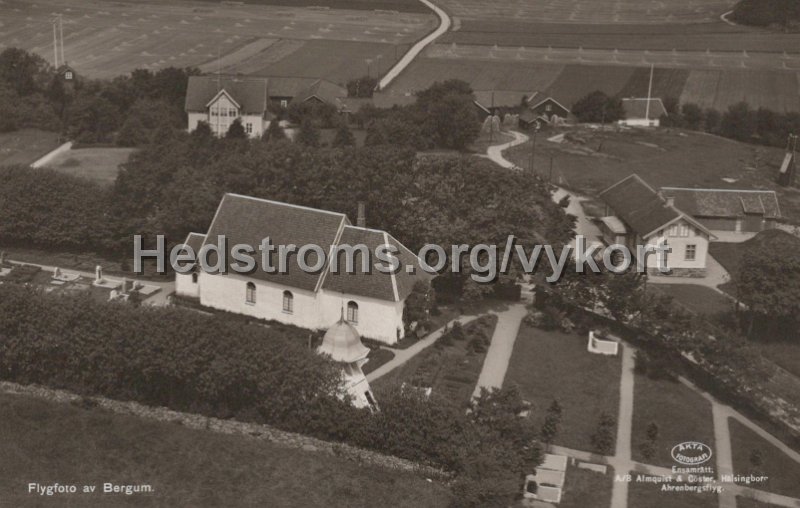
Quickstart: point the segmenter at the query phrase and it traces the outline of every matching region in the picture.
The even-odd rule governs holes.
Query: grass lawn
[[[724,312],[733,310],[734,304],[733,300],[708,287],[692,284],[658,284],[654,283],[648,285],[648,290],[657,291],[672,297],[675,303],[696,314],[711,315],[715,315]]]
[[[655,380],[637,373],[634,384],[634,408],[632,438],[632,450],[633,460],[668,467],[676,464],[671,457],[670,452],[673,446],[686,441],[698,441],[715,448],[711,407],[710,403],[686,386],[676,381],[664,380]],[[656,454],[647,460],[642,454],[640,444],[646,441],[646,428],[650,422],[656,422],[659,427],[659,436],[656,446]]]
[[[436,507],[449,504],[447,488],[413,475],[374,468],[361,468],[356,463],[319,453],[284,448],[238,436],[222,435],[95,409],[88,409],[15,395],[1,394],[3,417],[0,421],[0,495],[3,506],[158,506],[340,506],[347,499],[347,506],[379,506]],[[151,494],[118,495],[108,494],[75,494],[68,498],[43,500],[26,492],[28,482],[97,485],[101,491],[103,482],[132,485],[149,484],[155,491]]]
[[[5,133],[0,133],[0,166],[14,165],[16,164],[29,165],[59,146],[59,134],[55,132],[42,131],[37,129],[22,129],[22,130]]]
[[[606,507],[610,505],[613,482],[613,471],[610,467],[606,475],[573,466],[568,466],[561,502],[557,505],[561,508],[584,508],[589,506]]]
[[[591,196],[633,173],[637,173],[652,186],[678,186],[712,188],[750,188],[775,190],[778,194],[784,216],[800,222],[800,193],[777,185],[773,179],[785,154],[783,149],[751,145],[696,132],[673,129],[644,130],[634,129],[617,132],[612,126],[602,132],[583,127],[568,129],[569,139],[561,144],[545,141],[559,131],[552,130],[540,133],[536,145],[536,159],[547,163],[536,164],[535,170],[545,178],[549,177],[549,158],[553,158],[553,181]],[[531,141],[506,151],[506,157],[521,167],[528,169]]]
[[[590,436],[596,431],[600,414],[605,411],[616,419],[618,414],[621,361],[619,357],[607,357],[588,353],[586,349],[587,338],[580,336],[528,327],[523,324],[518,335],[505,380],[506,384],[515,383],[520,387],[523,397],[532,403],[531,417],[541,426],[547,407],[557,398],[563,409],[561,428],[555,439],[555,444],[588,451],[592,450]]]
[[[734,472],[738,474],[762,474],[769,477],[768,482],[751,484],[751,487],[792,497],[800,498],[800,465],[780,450],[734,419],[729,419],[733,457]],[[750,459],[754,450],[759,450],[763,458],[763,465],[757,468],[752,465]]]
[[[749,498],[738,496],[736,498],[737,508],[779,508],[779,505],[777,505],[766,503]]]
[[[391,360],[395,357],[395,353],[385,348],[375,348],[370,350],[367,363],[363,365],[362,370],[364,374],[368,374]]]
[[[89,179],[104,185],[112,185],[117,177],[119,165],[127,161],[130,155],[136,149],[128,148],[106,147],[108,148],[84,148],[67,151],[54,159],[48,166],[60,172]]]
[[[679,492],[661,492],[661,484],[655,483],[648,483],[632,481],[629,486],[628,507],[645,508],[718,508],[718,496],[713,493]],[[637,473],[631,473],[635,479]]]
[[[488,346],[498,319],[496,315],[490,314],[481,317],[463,326],[463,339],[451,338],[452,334],[446,334],[435,343],[412,358],[408,362],[372,383],[373,390],[379,395],[381,390],[396,384],[405,383],[424,388],[431,387],[433,392],[465,405],[470,401],[478,380],[486,354],[486,349],[476,350],[471,346],[474,338]]]

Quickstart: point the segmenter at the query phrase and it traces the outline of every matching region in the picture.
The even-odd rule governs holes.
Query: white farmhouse
[[[312,329],[326,329],[343,316],[364,337],[391,344],[406,336],[403,315],[406,300],[419,280],[429,282],[430,276],[422,270],[417,256],[386,232],[364,227],[362,216],[355,227],[344,214],[234,194],[226,194],[222,200],[207,234],[191,233],[185,242],[196,252],[208,245],[219,247],[219,236],[225,236],[228,251],[237,244],[249,245],[256,249],[266,237],[274,247],[316,245],[328,254],[340,249],[338,268],[329,254],[322,263],[312,250],[305,259],[308,266],[321,265],[315,272],[302,271],[298,256],[290,256],[284,270],[266,272],[260,251],[255,251],[256,268],[249,273],[207,273],[199,269],[193,273],[176,275],[176,295],[195,298],[204,306]],[[379,261],[373,256],[380,245],[397,248],[395,257],[402,268],[391,273],[383,273],[373,267]],[[346,274],[346,246],[363,245],[371,254],[366,267],[362,265],[363,254],[355,254],[355,271]],[[279,267],[277,251],[270,266]]]
[[[690,215],[676,208],[673,200],[664,196],[649,185],[635,173],[602,191],[599,196],[607,204],[606,216],[599,220],[605,243],[625,245],[635,257],[639,246],[657,246],[666,244],[671,248],[665,263],[670,270],[667,275],[701,277],[706,273],[708,246],[711,239],[716,237],[705,226]],[[658,269],[658,258],[654,253],[645,257],[648,274],[661,275]]]
[[[217,136],[224,136],[233,122],[239,118],[249,137],[256,138],[261,136],[268,126],[268,95],[267,88],[268,80],[264,78],[227,77],[209,76],[190,76],[188,84],[185,105],[185,109],[188,116],[188,128],[190,132],[195,130],[199,122],[206,122]]]

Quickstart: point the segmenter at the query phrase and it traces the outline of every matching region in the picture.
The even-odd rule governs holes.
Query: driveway
[[[515,304],[505,311],[496,313],[498,320],[491,341],[473,396],[474,397],[480,394],[482,388],[501,388],[509,363],[522,320],[526,316],[527,312],[523,304]]]

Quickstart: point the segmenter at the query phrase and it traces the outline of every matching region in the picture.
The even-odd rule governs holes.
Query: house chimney
[[[365,210],[365,206],[364,202],[358,202],[358,207],[357,226],[361,228],[365,228],[366,226]]]
[[[674,205],[674,197],[672,196],[667,196],[666,198],[665,196],[666,205],[669,207],[673,207]]]

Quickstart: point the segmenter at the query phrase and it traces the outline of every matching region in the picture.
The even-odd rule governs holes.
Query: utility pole
[[[52,21],[53,31],[53,40],[54,62],[54,66],[57,70],[59,66],[59,52],[58,47],[57,24],[57,17],[54,17]]]
[[[61,60],[61,64],[64,65],[66,64],[66,61],[64,53],[63,30],[63,19],[62,14],[58,14],[59,32],[60,40]]]
[[[535,124],[532,140],[532,146],[530,158],[530,170],[532,174],[535,173],[535,157],[536,137],[540,127],[538,121]]]
[[[650,76],[649,81],[648,91],[646,107],[646,122],[649,124],[650,100],[651,102],[652,89],[654,69],[654,65],[651,64]]]

